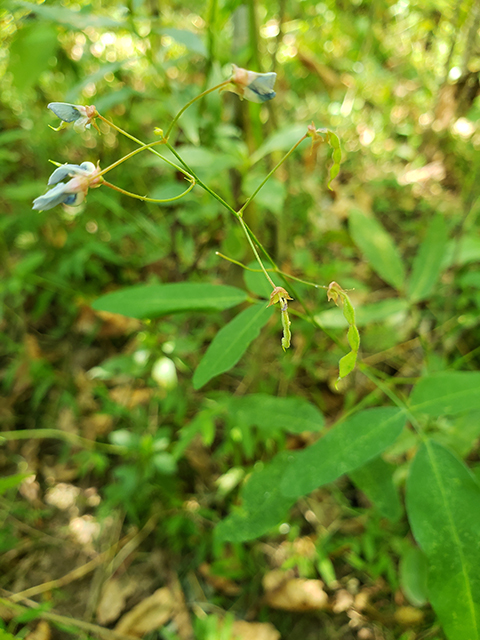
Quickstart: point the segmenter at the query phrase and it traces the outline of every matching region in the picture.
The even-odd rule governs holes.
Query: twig
[[[39,594],[66,586],[72,582],[82,578],[96,568],[115,554],[116,550],[125,547],[128,552],[122,555],[122,562],[143,540],[153,529],[157,520],[157,513],[147,521],[143,529],[132,537],[130,534],[92,560],[68,573],[60,578],[37,585],[12,595],[10,599],[13,602],[18,602]]]
[[[109,629],[102,627],[98,625],[55,613],[51,611],[44,611],[42,610],[37,613],[39,618],[56,623],[63,626],[72,626],[107,640],[132,640],[132,636],[119,633]],[[37,609],[41,606],[33,600],[25,599],[26,607],[12,602],[13,595],[9,595],[5,598],[0,597],[0,604],[6,607],[20,615],[25,613],[32,609]],[[8,592],[2,589],[2,592],[8,594]]]

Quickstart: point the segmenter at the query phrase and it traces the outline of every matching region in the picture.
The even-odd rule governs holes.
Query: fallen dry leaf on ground
[[[114,630],[119,633],[136,637],[140,637],[163,626],[172,618],[176,605],[170,589],[163,587],[154,592],[153,594],[138,604],[121,618]]]
[[[176,632],[181,640],[193,640],[194,634],[189,612],[186,604],[183,591],[180,582],[176,576],[174,576],[170,583],[170,587],[173,599],[175,603],[175,609],[173,617],[176,627]]]
[[[26,636],[25,640],[50,640],[51,636],[51,630],[48,622],[44,620],[40,620],[37,625],[35,629]]]
[[[280,640],[280,634],[276,628],[270,623],[249,622],[240,620],[233,622],[232,631],[232,640]]]
[[[319,580],[294,578],[291,573],[278,570],[273,570],[265,575],[263,581],[265,592],[264,600],[266,604],[274,608],[290,611],[310,611],[324,609],[328,606],[328,595],[323,589],[323,582]]]
[[[199,570],[205,581],[215,589],[230,596],[234,596],[239,594],[241,590],[240,586],[232,580],[228,578],[216,575],[211,572],[211,566],[207,563],[202,563],[199,568]]]
[[[103,588],[96,612],[96,617],[97,621],[100,625],[105,626],[116,620],[118,618],[125,607],[126,600],[135,590],[137,586],[135,581],[130,579],[128,582],[117,578],[112,578],[106,582]]]

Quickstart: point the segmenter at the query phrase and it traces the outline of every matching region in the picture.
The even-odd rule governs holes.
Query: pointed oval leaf
[[[428,563],[425,555],[417,546],[413,546],[409,545],[402,554],[399,570],[399,574],[401,587],[408,601],[415,607],[423,607],[428,601],[428,590],[427,586],[428,570]]]
[[[417,302],[429,297],[440,275],[448,239],[447,231],[444,219],[442,215],[438,215],[432,220],[426,236],[413,262],[411,278],[408,287],[408,296],[412,302]]]
[[[439,618],[449,640],[480,640],[480,548],[478,541],[480,526],[480,486],[465,465],[449,451],[439,444],[428,439],[419,449],[412,465],[407,483],[406,503],[407,511],[414,536],[426,555],[429,564],[428,589],[431,603]]]
[[[140,285],[126,288],[100,297],[92,304],[92,308],[98,311],[106,311],[140,319],[161,317],[169,314],[190,311],[215,311],[227,309],[245,301],[247,296],[246,292],[234,287],[223,285],[215,285],[207,283],[166,283],[168,284]]]
[[[240,359],[250,344],[259,334],[261,329],[268,321],[274,312],[274,308],[267,308],[263,302],[245,309],[219,331],[208,348],[193,377],[193,387],[198,389],[205,385],[209,380],[233,367]]]
[[[405,278],[405,269],[399,252],[392,238],[383,227],[375,218],[365,216],[360,210],[351,210],[349,217],[349,225],[350,233],[355,243],[371,264],[373,270],[385,281],[397,289],[402,289]]]
[[[480,410],[480,372],[464,372],[454,371],[452,372],[443,372],[421,378],[412,391],[410,398],[410,410],[416,414],[425,414],[433,417],[437,417],[445,414],[452,415],[462,412]]]
[[[392,407],[367,409],[348,418],[343,422],[335,426],[324,436],[314,444],[302,451],[290,454],[289,461],[282,483],[282,489],[286,496],[302,496],[321,486],[334,481],[342,475],[353,471],[381,453],[397,439],[405,424],[406,419],[402,410]]]

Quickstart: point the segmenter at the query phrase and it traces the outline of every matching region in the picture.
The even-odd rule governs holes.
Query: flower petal
[[[47,105],[47,109],[48,108],[63,121],[68,123],[77,121],[82,115],[78,107],[78,106],[72,104],[59,102],[52,102]]]
[[[72,164],[64,164],[57,168],[51,175],[48,181],[48,185],[52,185],[57,183],[65,179],[65,178],[74,176],[78,174],[82,174],[81,166]]]
[[[80,168],[84,171],[90,174],[94,172],[98,168],[91,162],[87,161],[80,164]]]
[[[65,188],[68,186],[64,183],[59,183],[53,188],[45,194],[37,198],[33,202],[33,209],[36,210],[42,211],[50,209],[65,201],[66,198],[68,198],[68,194],[65,193]]]
[[[262,74],[258,74],[256,78],[245,87],[244,92],[244,98],[253,102],[262,103],[271,100],[276,96],[276,92],[273,89],[276,79],[276,73],[272,72],[270,73]]]
[[[86,177],[96,171],[97,167],[92,163],[87,161],[80,164],[82,165],[66,164],[62,165],[53,172],[48,181],[48,185],[53,185],[63,180],[67,177],[84,176]]]

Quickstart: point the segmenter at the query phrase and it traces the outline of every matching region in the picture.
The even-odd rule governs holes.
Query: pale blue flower
[[[33,203],[33,209],[41,211],[50,209],[61,203],[72,206],[79,206],[84,200],[89,188],[99,186],[104,178],[96,176],[100,171],[100,167],[90,162],[85,162],[80,165],[66,164],[60,166],[53,172],[48,181],[48,185],[56,185],[45,194],[35,199]],[[72,178],[67,182],[60,182],[67,177]]]
[[[53,102],[46,105],[50,110],[62,120],[62,123],[74,123],[74,129],[78,132],[84,131],[91,126],[97,113],[95,106],[91,105],[85,106],[59,102]]]
[[[276,73],[259,73],[240,68],[233,64],[233,74],[229,85],[227,85],[226,89],[235,93],[241,97],[256,103],[262,103],[270,100],[274,98],[276,94],[273,89],[276,79]]]

